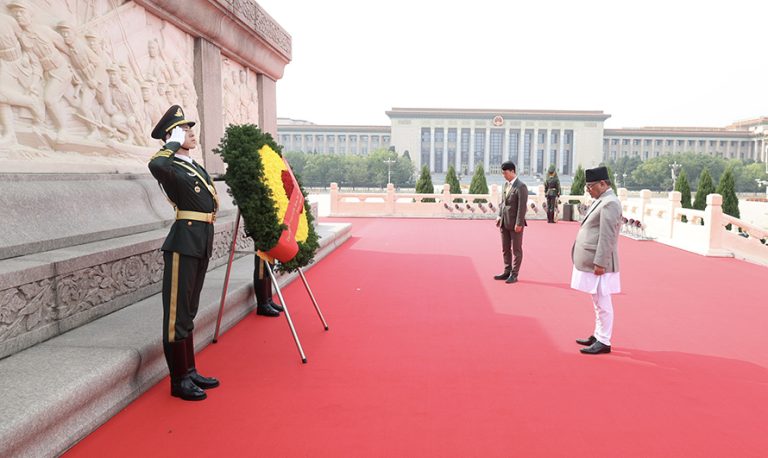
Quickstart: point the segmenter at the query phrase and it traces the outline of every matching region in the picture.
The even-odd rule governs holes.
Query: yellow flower
[[[280,223],[284,220],[289,201],[286,195],[282,179],[282,172],[288,169],[282,158],[273,150],[268,145],[264,145],[259,151],[261,157],[265,182],[271,192],[277,218]],[[296,235],[296,242],[304,242],[307,240],[309,229],[306,215],[303,211],[300,215]]]

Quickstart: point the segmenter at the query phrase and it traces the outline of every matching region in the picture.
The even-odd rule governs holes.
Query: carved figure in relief
[[[43,71],[43,99],[48,113],[56,130],[61,132],[65,124],[66,114],[62,101],[66,92],[67,85],[71,83],[72,75],[63,54],[58,50],[64,48],[63,39],[49,27],[32,22],[28,3],[24,0],[13,0],[6,5],[11,15],[16,21],[20,29],[18,37],[22,50],[39,63]]]
[[[163,86],[163,91],[165,91],[165,86],[170,80],[170,71],[166,63],[160,54],[160,48],[156,39],[153,39],[148,42],[148,58],[144,70],[145,75],[151,75],[158,82],[158,86]]]
[[[235,124],[238,122],[236,108],[236,95],[232,86],[232,81],[228,77],[224,77],[223,82],[223,116],[224,126],[231,124]]]
[[[238,93],[237,99],[238,105],[238,122],[241,123],[251,122],[249,110],[252,100],[252,94],[247,85],[246,71],[243,69],[238,72],[239,80],[239,84],[237,89]]]
[[[164,113],[164,109],[155,95],[154,81],[148,80],[141,83],[141,95],[143,103],[144,116],[142,123],[142,127],[144,131],[149,131],[160,119]]]
[[[117,131],[123,134],[128,142],[144,145],[147,145],[146,139],[141,138],[142,132],[141,126],[135,114],[135,101],[132,100],[126,88],[123,84],[120,78],[120,70],[116,67],[111,67],[107,69],[109,77],[109,103],[107,105],[107,111],[111,117],[111,124]]]
[[[44,118],[44,108],[42,102],[32,95],[33,87],[28,84],[28,76],[32,69],[24,65],[21,47],[17,37],[22,32],[15,20],[8,16],[0,13],[0,89],[0,143],[16,143],[17,139],[15,134],[13,106],[27,108],[40,123]]]
[[[65,21],[60,21],[56,28],[64,42],[63,52],[68,56],[75,75],[75,99],[72,104],[78,111],[74,114],[89,127],[89,138],[100,137],[98,127],[101,121],[94,110],[97,104],[103,106],[105,99],[105,87],[97,79],[97,63],[99,58],[87,45],[84,40],[80,39],[69,23]]]

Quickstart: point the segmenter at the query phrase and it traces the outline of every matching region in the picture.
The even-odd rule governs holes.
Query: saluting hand
[[[186,137],[186,131],[179,126],[176,126],[171,132],[170,139],[169,137],[168,142],[177,142],[180,144],[184,144]]]

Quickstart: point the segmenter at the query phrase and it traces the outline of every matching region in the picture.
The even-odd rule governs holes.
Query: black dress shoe
[[[192,381],[191,377],[187,375],[178,380],[172,380],[171,385],[171,395],[189,401],[198,401],[206,399],[207,396],[205,392]]]
[[[588,347],[580,349],[580,352],[586,354],[592,354],[611,353],[611,346],[602,343],[597,341]]]
[[[268,304],[258,304],[256,312],[258,315],[270,317],[279,317],[279,312],[273,308]]]
[[[509,272],[507,272],[497,275],[495,275],[494,278],[496,280],[506,280],[509,278],[510,274]]]
[[[194,383],[195,385],[204,390],[215,388],[219,386],[220,382],[215,378],[202,376],[195,370],[197,369],[192,369],[189,374],[190,378]]]
[[[506,279],[505,283],[509,284],[514,283],[515,283],[519,280],[518,279],[517,275],[513,274],[512,274]]]
[[[592,335],[586,339],[578,339],[577,338],[576,343],[583,346],[591,346],[597,341],[596,338]]]
[[[279,312],[284,312],[284,308],[280,305],[274,302],[270,299],[269,304],[270,307]]]

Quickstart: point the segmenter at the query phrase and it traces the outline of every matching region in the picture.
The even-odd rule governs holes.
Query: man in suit
[[[583,220],[572,249],[573,269],[571,283],[571,288],[591,294],[596,317],[594,333],[586,339],[578,339],[577,343],[585,347],[580,350],[583,354],[593,354],[610,353],[614,314],[611,295],[620,292],[619,260],[617,248],[622,215],[622,205],[610,186],[610,181],[606,166],[586,170],[586,188],[594,201],[587,211]]]
[[[517,282],[523,256],[522,244],[524,228],[527,224],[525,218],[527,209],[528,189],[524,182],[517,178],[515,164],[509,160],[501,164],[502,171],[505,181],[502,192],[502,197],[499,207],[499,214],[496,220],[496,226],[500,228],[502,243],[502,249],[504,264],[504,272],[493,277],[497,280],[503,280],[509,284]]]
[[[218,380],[200,375],[196,370],[193,338],[194,320],[198,309],[200,295],[213,247],[214,224],[218,203],[218,198],[211,178],[202,166],[190,158],[189,151],[196,146],[195,134],[191,128],[195,123],[186,119],[180,106],[174,104],[162,117],[151,133],[152,138],[164,140],[166,145],[150,160],[148,167],[173,206],[176,213],[175,221],[162,247],[164,259],[163,292],[163,347],[171,378],[171,395],[186,400],[202,400],[206,398],[205,390],[219,386]]]

